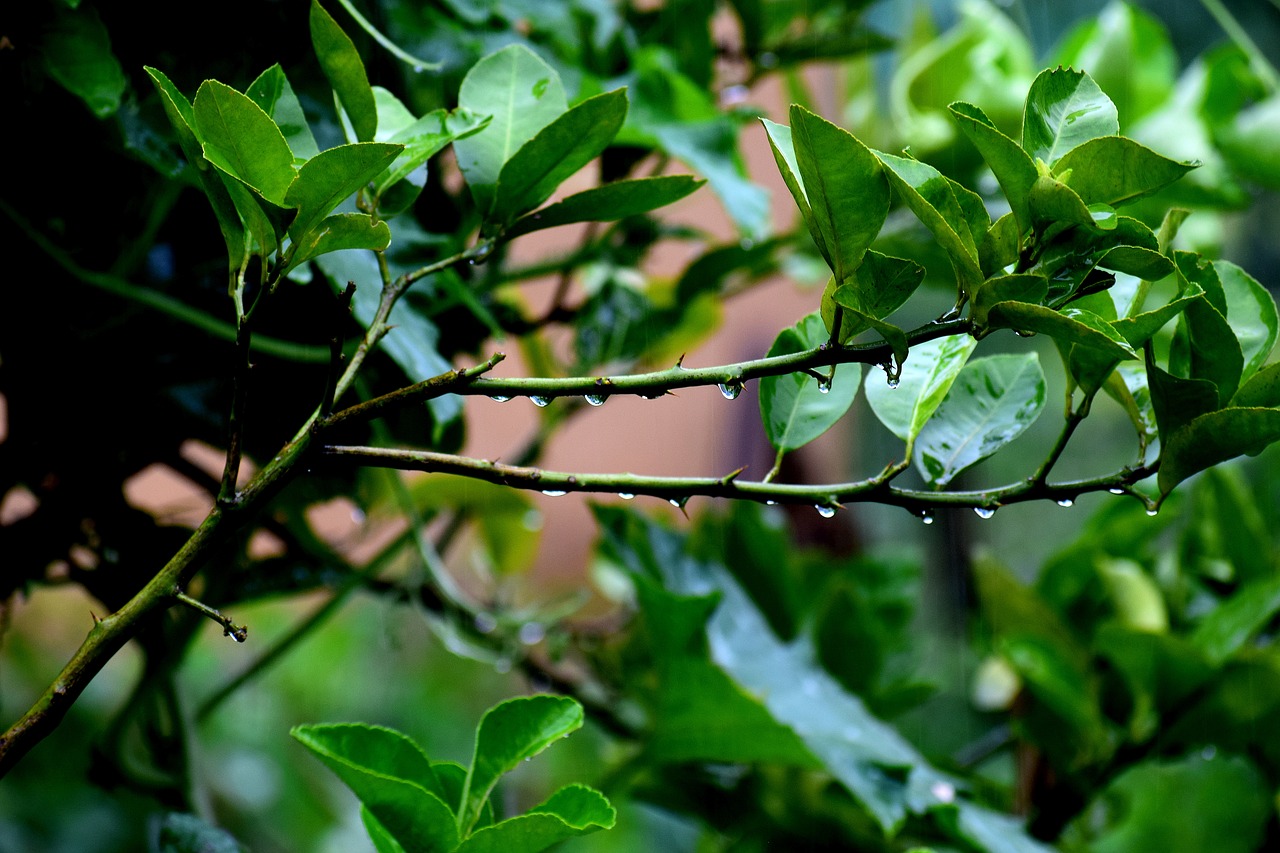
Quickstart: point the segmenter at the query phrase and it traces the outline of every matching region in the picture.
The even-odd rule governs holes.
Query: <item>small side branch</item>
[[[238,643],[246,642],[248,630],[247,626],[234,624],[233,620],[223,614],[219,611],[178,590],[174,592],[174,598],[179,602],[222,626],[224,630],[224,636],[229,636]]]
[[[506,358],[505,353],[498,352],[481,364],[468,368],[454,370],[350,407],[317,421],[318,428],[326,428],[350,420],[364,421],[377,417],[384,410],[427,400],[449,393],[459,393]]]

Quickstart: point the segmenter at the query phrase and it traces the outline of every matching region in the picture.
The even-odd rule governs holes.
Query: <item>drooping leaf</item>
[[[279,64],[275,64],[259,75],[244,93],[262,108],[280,129],[296,160],[306,161],[320,153],[299,101],[287,77]]]
[[[581,727],[584,719],[582,706],[568,697],[535,695],[510,699],[488,710],[479,724],[472,763],[468,774],[464,798],[459,810],[459,824],[466,830],[474,825],[484,804],[500,777],[513,769],[523,761],[541,752],[554,742]]]
[[[601,793],[582,785],[571,785],[560,789],[547,800],[525,814],[505,820],[477,830],[458,847],[456,853],[538,853],[562,841],[613,827],[616,821],[616,811]]]
[[[1029,203],[1030,192],[1039,174],[1032,159],[1014,140],[1004,135],[979,108],[971,104],[957,102],[950,105],[950,111],[959,123],[961,129],[978,150],[998,180],[1022,233],[1032,228]]]
[[[1027,96],[1024,111],[1022,147],[1031,157],[1053,167],[1070,151],[1092,139],[1119,134],[1119,126],[1115,106],[1087,74],[1069,69],[1058,68],[1042,71],[1033,82]]]
[[[284,205],[298,208],[298,213],[289,228],[289,234],[296,241],[300,241],[342,202],[368,183],[388,166],[402,150],[399,145],[368,142],[339,146],[318,154],[302,166],[284,196]]]
[[[453,811],[433,789],[437,788],[430,762],[413,741],[395,731],[365,724],[330,724],[294,727],[290,733],[344,782],[378,821],[405,849],[447,853],[458,845],[458,832]]]
[[[456,142],[454,148],[461,169],[479,209],[486,214],[492,210],[498,181],[503,167],[525,143],[568,109],[563,85],[557,72],[527,47],[514,43],[482,59],[469,70],[459,89],[459,106],[474,114],[492,116],[489,124],[481,131]]]
[[[110,37],[96,10],[87,6],[82,8],[64,9],[53,15],[43,32],[38,51],[43,56],[45,69],[49,75],[68,91],[80,98],[99,120],[112,115],[118,110],[127,84],[122,67],[112,51]]]
[[[897,386],[892,386],[875,372],[870,372],[864,384],[867,400],[878,419],[895,435],[907,443],[909,457],[917,436],[943,400],[977,343],[971,336],[956,335],[937,339],[912,347],[907,361],[902,365]]]
[[[915,444],[915,464],[929,484],[943,487],[963,470],[990,456],[1015,439],[1034,423],[1043,409],[1046,395],[1045,379],[1036,352],[1022,354],[997,355],[971,361],[961,369],[945,398],[920,432]]]
[[[285,194],[296,173],[293,166],[293,154],[279,128],[265,112],[247,96],[215,80],[206,80],[199,88],[193,106],[195,129],[203,144],[204,155],[210,162],[243,181],[274,204],[283,204]]]
[[[621,128],[627,112],[626,90],[618,89],[585,100],[554,119],[517,150],[502,167],[497,183],[491,217],[491,229],[495,230],[544,202],[562,182],[574,174],[603,151]]]
[[[1157,281],[1171,274],[1174,269],[1173,263],[1164,255],[1149,248],[1127,245],[1121,245],[1108,250],[1098,259],[1097,266],[1107,269],[1125,273],[1149,281]]]
[[[815,379],[803,373],[796,373],[766,377],[760,380],[760,408],[766,434],[775,448],[782,451],[794,450],[822,435],[848,411],[856,395],[860,379],[860,369],[855,365],[842,365],[837,370],[825,394]],[[827,341],[829,336],[824,323],[816,314],[810,314],[795,325],[780,332],[768,353],[769,357],[785,355],[814,348]]]
[[[706,182],[687,175],[670,175],[617,181],[577,193],[522,217],[504,231],[504,237],[508,240],[535,231],[567,224],[586,221],[613,221],[664,207],[690,194]]]
[[[310,12],[310,28],[312,44],[321,67],[349,120],[359,142],[372,142],[377,130],[378,114],[373,92],[369,83],[363,63],[352,41],[317,0],[312,0]]]
[[[988,313],[993,306],[1003,302],[1016,302],[1032,304],[1041,304],[1048,294],[1048,282],[1043,275],[1031,273],[1017,273],[986,279],[974,294],[971,304],[971,316],[975,324],[980,328],[986,327],[989,322]]]
[[[838,282],[844,282],[862,262],[863,255],[878,234],[888,212],[890,192],[882,167],[874,154],[851,134],[797,105],[793,105],[790,112],[791,136],[797,166],[820,238],[815,238]]]
[[[1110,136],[1087,141],[1065,154],[1057,164],[1056,173],[1063,175],[1070,171],[1066,183],[1089,205],[1100,203],[1117,206],[1129,203],[1152,194],[1174,182],[1196,167],[1197,163],[1181,163],[1167,158],[1126,137]]]
[[[1175,430],[1164,441],[1158,480],[1162,498],[1182,481],[1200,471],[1240,455],[1255,455],[1280,438],[1280,410],[1232,407],[1199,415]],[[1162,425],[1162,438],[1166,433]]]
[[[1226,319],[1240,347],[1244,361],[1241,378],[1246,380],[1255,374],[1267,360],[1277,341],[1278,316],[1275,301],[1266,288],[1240,267],[1228,261],[1219,260],[1212,262],[1224,292],[1227,309]]]
[[[1092,312],[1070,308],[1059,311],[1043,306],[1019,302],[1002,302],[991,306],[988,311],[988,323],[993,328],[1008,328],[1023,332],[1042,333],[1062,341],[1095,348],[1118,360],[1137,358],[1136,354],[1130,345],[1110,323]]]
[[[891,314],[904,304],[923,282],[925,269],[913,261],[893,257],[871,250],[866,253],[860,266],[842,285],[837,286],[837,279],[833,276],[824,291],[821,303],[822,320],[830,332],[835,319],[835,306],[846,307],[838,338],[840,343],[847,343],[863,332],[875,326],[875,322]],[[903,355],[896,352],[896,358],[901,362]]]
[[[1190,300],[1179,318],[1178,334],[1174,340],[1170,356],[1170,365],[1185,365],[1189,378],[1209,380],[1218,388],[1219,406],[1225,406],[1237,390],[1243,372],[1244,358],[1240,344],[1226,318],[1209,301],[1206,292]]]
[[[1280,408],[1280,361],[1263,368],[1243,383],[1231,401],[1232,406],[1251,408]]]

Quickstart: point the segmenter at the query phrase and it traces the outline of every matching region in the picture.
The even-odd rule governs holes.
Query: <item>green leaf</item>
[[[1050,224],[1059,222],[1091,229],[1095,227],[1095,221],[1092,213],[1077,193],[1065,184],[1051,177],[1039,176],[1033,185],[1029,197],[1030,212],[1035,225],[1042,229]]]
[[[915,464],[929,484],[938,487],[944,486],[963,470],[993,454],[1022,434],[1039,416],[1044,407],[1046,392],[1045,379],[1036,352],[985,357],[968,363],[960,371],[942,403],[921,430],[915,443]]]
[[[378,116],[374,95],[369,83],[363,63],[352,41],[317,0],[312,0],[310,12],[310,28],[312,44],[323,71],[351,123],[358,142],[372,142],[377,130]]]
[[[289,262],[288,269],[296,267],[308,260],[327,253],[349,249],[361,249],[379,251],[387,249],[391,238],[390,229],[385,221],[376,221],[366,213],[345,213],[329,216],[301,237]]]
[[[1220,666],[1252,639],[1280,610],[1280,574],[1259,579],[1235,589],[1228,599],[1209,612],[1195,628],[1190,637],[1191,643],[1201,650],[1214,667]]]
[[[231,197],[218,174],[204,158],[202,147],[194,129],[195,123],[194,112],[190,103],[163,73],[152,67],[143,67],[153,82],[186,160],[195,170],[201,186],[209,200],[225,242],[228,253],[228,269],[234,271],[242,267],[245,254],[245,239],[244,228]]]
[[[244,853],[245,849],[229,832],[205,821],[196,815],[172,812],[167,814],[153,826],[155,847],[149,848],[157,853]]]
[[[289,228],[289,234],[296,241],[306,241],[306,235],[341,203],[367,184],[390,164],[402,150],[401,146],[371,142],[345,145],[330,149],[316,156],[303,165],[284,196],[285,205],[298,208],[298,213]]]
[[[90,7],[71,10],[61,10],[52,16],[45,28],[38,52],[43,57],[45,69],[49,75],[68,91],[80,98],[99,120],[113,115],[119,108],[127,82],[120,64],[112,52],[110,37],[96,10]]]
[[[1123,409],[1133,425],[1137,434],[1140,450],[1144,459],[1146,449],[1158,435],[1157,425],[1152,402],[1152,392],[1149,386],[1147,373],[1142,365],[1120,363],[1106,379],[1103,388]]]
[[[1175,430],[1165,441],[1162,449],[1158,482],[1162,497],[1167,496],[1179,483],[1196,473],[1242,454],[1255,455],[1280,438],[1280,410],[1233,407],[1200,415]],[[1161,432],[1163,440],[1165,430],[1162,424]]]
[[[1029,231],[1032,226],[1029,203],[1030,190],[1039,176],[1034,161],[1014,140],[1003,134],[979,108],[971,104],[957,102],[950,105],[950,111],[969,140],[973,143],[996,177],[1010,206],[1021,232]]]
[[[1218,390],[1220,406],[1225,406],[1237,390],[1243,371],[1243,354],[1234,332],[1222,313],[1210,303],[1207,294],[1200,294],[1188,303],[1179,319],[1178,333],[1170,357],[1170,365],[1186,361],[1190,378],[1207,380],[1214,383]]]
[[[276,251],[284,238],[295,211],[282,207],[266,198],[256,189],[238,177],[227,172],[215,165],[211,170],[220,178],[243,224],[248,238],[248,249],[252,252],[257,251],[265,257]]]
[[[837,279],[833,276],[824,291],[821,303],[822,320],[830,332],[834,319],[836,305],[846,308],[838,339],[840,343],[847,343],[866,330],[873,328],[883,332],[875,322],[890,315],[906,302],[922,283],[926,269],[913,261],[888,256],[872,250],[866,253],[860,266],[842,285],[836,287]],[[896,352],[895,356],[900,363],[905,354]]]
[[[831,248],[825,244],[825,233],[817,222],[804,185],[802,181],[794,146],[792,128],[761,118],[762,123],[778,169],[801,214],[811,237],[825,260],[831,255]]]
[[[584,785],[571,785],[560,789],[545,802],[524,815],[508,819],[476,831],[457,848],[457,853],[538,853],[564,840],[613,827],[616,821],[616,811],[602,794]]]
[[[997,220],[979,240],[979,252],[980,268],[985,276],[1001,275],[1010,265],[1017,262],[1021,250],[1020,235],[1020,225],[1012,213],[1006,213]]]
[[[802,372],[762,378],[760,382],[760,408],[766,434],[775,448],[781,451],[794,450],[815,439],[827,431],[847,412],[856,396],[860,379],[860,371],[854,364],[838,368],[826,394],[821,390],[817,381]],[[785,355],[815,348],[828,340],[828,333],[822,320],[817,314],[809,314],[794,326],[780,332],[768,353],[768,357]]]
[[[713,191],[720,197],[727,212],[745,238],[753,241],[764,240],[770,236],[769,196],[766,190],[749,180],[743,159],[738,149],[738,130],[724,115],[708,121],[663,124],[653,128],[653,134],[661,149],[707,179]]]
[[[484,804],[501,776],[519,766],[521,762],[541,752],[556,741],[582,726],[584,717],[581,705],[568,697],[545,695],[534,695],[510,699],[495,706],[486,712],[478,727],[473,758],[459,811],[459,826],[466,830],[474,826]]]
[[[365,806],[361,805],[360,813],[362,823],[374,847],[375,853],[405,853],[404,847],[400,845],[390,833]]]
[[[509,240],[530,232],[577,222],[590,221],[614,221],[660,208],[684,198],[706,182],[687,175],[671,175],[618,181],[576,193],[521,218],[504,232],[504,238]]]
[[[206,80],[199,88],[193,106],[196,133],[203,142],[204,155],[209,161],[261,193],[267,200],[279,205],[295,176],[293,154],[279,128],[263,110],[247,96],[215,80]]]
[[[1275,301],[1267,289],[1240,267],[1228,261],[1214,261],[1213,265],[1222,287],[1227,307],[1226,319],[1241,349],[1244,362],[1241,378],[1247,379],[1255,374],[1267,360],[1277,340],[1278,317]]]
[[[1017,273],[990,278],[984,281],[974,294],[971,305],[971,317],[977,327],[984,328],[989,324],[988,313],[993,306],[1003,302],[1016,302],[1034,304],[1041,304],[1048,294],[1048,281],[1043,275],[1028,273]]]
[[[490,123],[481,131],[456,142],[454,148],[461,169],[479,209],[486,215],[492,210],[498,181],[503,167],[525,143],[568,109],[563,86],[557,72],[527,47],[514,43],[482,59],[469,70],[460,87],[458,105],[474,114],[492,116]]]
[[[262,108],[278,126],[296,159],[306,161],[320,153],[299,101],[280,65],[276,64],[267,69],[248,87],[245,94]]]
[[[1059,311],[1043,306],[1011,301],[994,304],[988,311],[988,323],[991,328],[1008,328],[1023,332],[1042,333],[1061,341],[1095,348],[1119,361],[1138,357],[1131,346],[1111,324],[1092,312],[1070,308]]]
[[[1280,408],[1280,362],[1264,367],[1243,383],[1231,401],[1231,406],[1247,408]]]
[[[886,167],[885,173],[894,189],[933,235],[952,263],[961,291],[969,296],[985,278],[978,265],[976,242],[950,182],[933,167],[915,160],[891,155],[876,151],[875,154]]]
[[[627,101],[625,90],[618,89],[585,100],[554,119],[511,155],[500,169],[493,206],[490,212],[492,231],[510,223],[517,217],[543,203],[561,183],[602,153],[619,131],[626,117]]]
[[[1097,795],[1100,808],[1088,807],[1078,820],[1083,824],[1099,815],[1113,815],[1099,834],[1097,829],[1085,829],[1088,849],[1094,853],[1199,853],[1210,848],[1217,853],[1250,853],[1260,848],[1273,809],[1264,779],[1251,762],[1241,757],[1220,755],[1207,759],[1195,755],[1171,761],[1147,761],[1130,766]]]
[[[429,761],[414,742],[399,732],[365,724],[329,724],[293,727],[290,734],[307,748],[344,782],[378,821],[405,849],[447,853],[458,845],[458,833],[454,813],[435,791],[438,787]]]
[[[1097,261],[1098,267],[1128,274],[1150,281],[1157,281],[1173,273],[1175,265],[1164,255],[1151,249],[1137,246],[1121,245],[1107,250]]]
[[[1148,357],[1146,367],[1154,415],[1162,438],[1167,440],[1172,434],[1198,416],[1217,410],[1220,404],[1218,389],[1212,382],[1202,379],[1187,379],[1175,376],[1161,369]]]
[[[1088,204],[1102,203],[1118,206],[1132,202],[1152,194],[1171,184],[1196,167],[1197,163],[1181,163],[1167,158],[1126,137],[1111,136],[1087,141],[1064,155],[1054,169],[1058,175],[1071,175],[1063,180]]]
[[[897,387],[891,386],[873,370],[864,382],[867,401],[882,424],[907,444],[909,457],[917,436],[939,406],[978,342],[968,335],[955,335],[916,345],[911,348],[908,360],[902,364]]]
[[[1033,82],[1027,96],[1024,111],[1022,148],[1035,160],[1039,160],[1052,167],[1069,152],[1092,139],[1119,134],[1119,126],[1115,106],[1087,74],[1069,69],[1058,68],[1041,72]]]
[[[375,180],[375,194],[381,196],[393,185],[406,178],[430,158],[451,142],[469,136],[482,130],[490,119],[459,108],[451,111],[436,110],[400,126],[383,138],[383,122],[381,116],[378,140],[403,145],[404,149],[385,173]]]
[[[797,105],[790,109],[791,136],[800,177],[812,211],[813,223],[820,233],[815,238],[838,282],[844,282],[862,262],[863,256],[878,234],[888,212],[890,192],[882,167],[874,154],[851,134]]]

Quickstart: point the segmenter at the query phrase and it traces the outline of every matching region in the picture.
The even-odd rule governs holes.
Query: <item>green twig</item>
[[[1248,58],[1254,72],[1267,88],[1270,93],[1280,92],[1280,75],[1246,31],[1220,0],[1201,0],[1201,4],[1214,18],[1227,35]]]
[[[339,4],[348,12],[361,28],[375,40],[381,46],[394,56],[412,67],[414,71],[438,71],[443,67],[443,63],[423,60],[408,53],[393,42],[376,28],[354,8],[350,0],[338,0]]]
[[[224,630],[224,636],[229,636],[238,643],[246,642],[248,630],[247,626],[235,625],[233,621],[219,611],[180,591],[174,591],[174,599],[178,602],[197,612],[222,626]]]

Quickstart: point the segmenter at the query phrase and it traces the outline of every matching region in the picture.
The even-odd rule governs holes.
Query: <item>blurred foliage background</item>
[[[203,595],[252,627],[250,646],[234,646],[213,626],[178,613],[152,626],[96,680],[59,730],[0,784],[0,850],[153,850],[164,813],[195,811],[255,851],[368,849],[355,801],[286,735],[295,723],[353,719],[397,727],[439,757],[467,760],[478,715],[500,698],[534,689],[572,689],[587,705],[587,730],[519,770],[502,794],[516,811],[571,779],[600,787],[620,808],[618,828],[563,845],[564,850],[1037,849],[1006,813],[1027,819],[1030,836],[1069,850],[1255,850],[1280,843],[1280,698],[1275,453],[1188,482],[1155,519],[1125,498],[1003,508],[994,520],[941,512],[931,527],[895,509],[860,505],[830,521],[754,507],[690,506],[690,521],[597,508],[600,547],[565,573],[587,589],[549,592],[533,566],[542,503],[474,485],[325,470],[292,486],[206,583]],[[1280,186],[1280,6],[1265,2],[933,2],[490,0],[369,2],[355,7],[406,52],[443,65],[421,71],[381,48],[338,7],[329,9],[355,37],[372,78],[418,112],[455,104],[461,75],[480,57],[513,41],[527,44],[558,69],[573,100],[626,83],[633,103],[623,134],[598,165],[602,179],[664,170],[672,160],[707,178],[732,238],[642,216],[534,258],[502,257],[413,294],[403,322],[436,351],[381,353],[365,395],[391,389],[458,357],[485,352],[496,333],[518,338],[530,371],[550,375],[652,363],[698,345],[718,323],[716,304],[767,283],[812,288],[817,257],[809,241],[771,219],[768,197],[744,152],[764,144],[754,118],[799,101],[889,152],[905,146],[949,175],[999,194],[945,111],[953,100],[976,102],[1006,131],[1017,130],[1025,88],[1041,66],[1083,66],[1119,106],[1122,133],[1203,168],[1143,205],[1191,207],[1185,245],[1239,262],[1271,287],[1277,268],[1275,187]],[[276,61],[285,68],[322,147],[340,139],[298,2],[226,3],[179,24],[168,5],[87,1],[23,4],[0,20],[0,97],[7,115],[0,200],[11,272],[0,322],[2,617],[0,713],[15,720],[79,642],[91,612],[119,606],[186,537],[172,493],[157,503],[142,476],[177,475],[198,507],[218,482],[207,451],[223,442],[230,344],[209,321],[227,318],[221,242],[141,66],[161,67],[187,93],[208,77],[242,88]],[[256,359],[248,456],[267,459],[307,413],[322,379],[333,291],[320,281],[289,290],[265,325],[294,348]],[[396,231],[404,263],[459,247],[476,226],[451,163],[423,173],[421,196]],[[1132,428],[1114,411],[1100,414],[1067,462],[1087,471],[1129,459]],[[434,409],[430,418],[397,418],[375,435],[455,450],[469,439],[461,413]],[[865,751],[798,761],[787,726],[862,726]],[[947,269],[906,216],[891,221],[877,246],[924,262],[947,302]],[[845,468],[896,453],[860,407],[859,431],[824,438]],[[439,597],[442,570],[488,606],[480,619],[460,618]],[[562,277],[568,295],[540,313],[518,287],[542,274]],[[1017,479],[1029,463],[1014,450],[971,475],[973,486]],[[806,704],[757,719],[734,702],[790,693]],[[740,642],[778,669],[733,667],[707,647]],[[549,412],[522,452],[534,460],[574,408]],[[443,560],[390,520],[406,508],[431,533]],[[652,270],[664,251],[691,259],[676,272]]]

